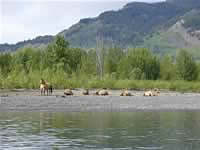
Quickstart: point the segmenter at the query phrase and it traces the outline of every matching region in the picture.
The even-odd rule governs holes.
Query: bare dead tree
[[[96,39],[96,63],[97,73],[101,80],[103,78],[104,72],[104,63],[105,51],[104,42],[102,38],[98,37]]]

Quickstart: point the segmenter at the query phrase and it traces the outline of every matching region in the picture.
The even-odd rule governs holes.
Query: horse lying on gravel
[[[64,95],[71,96],[69,95],[73,95],[73,93],[71,89],[65,89],[64,91]]]
[[[46,92],[48,97],[49,94],[50,95],[52,95],[53,91],[53,86],[49,83],[43,79],[41,79],[40,82],[40,93],[41,95],[45,95]]]
[[[89,90],[88,89],[84,89],[86,90],[82,91],[82,95],[89,95]]]
[[[152,90],[150,91],[146,91],[144,94],[144,96],[159,96],[160,92],[158,89],[154,89],[152,92]]]
[[[121,96],[132,96],[132,94],[126,89],[125,91],[124,89],[120,95]]]
[[[105,89],[101,90],[98,90],[94,95],[104,96],[109,95],[108,91]]]

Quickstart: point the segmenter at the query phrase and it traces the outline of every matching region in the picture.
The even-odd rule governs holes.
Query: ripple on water
[[[136,149],[147,150],[162,150],[164,148],[161,146],[159,147],[136,147]]]
[[[185,118],[185,116],[179,113],[174,119],[174,113],[170,113],[167,117],[159,113],[130,113],[125,115],[122,113],[118,114],[116,113],[99,115],[96,120],[93,113],[92,117],[88,112],[88,119],[86,114],[72,115],[60,113],[61,114],[43,114],[44,118],[39,115],[35,114],[31,117],[16,115],[19,117],[13,117],[14,120],[10,119],[4,119],[7,117],[0,118],[0,149],[13,150],[20,150],[24,149],[29,150],[47,150],[56,149],[63,150],[67,149],[74,150],[115,150],[165,150],[179,149],[184,150],[199,150],[200,144],[199,121],[200,123],[199,114],[196,114],[196,118],[190,114],[193,118],[188,120],[189,124],[185,124],[186,121],[180,118]],[[143,117],[149,114],[151,117]],[[192,148],[188,147],[192,144],[194,145]],[[182,147],[183,144],[186,147]]]

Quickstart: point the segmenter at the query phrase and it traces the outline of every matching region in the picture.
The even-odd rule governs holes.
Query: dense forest
[[[42,78],[53,84],[54,88],[115,88],[113,89],[122,88],[142,89],[149,88],[153,88],[155,87],[165,89],[186,91],[184,90],[199,91],[200,87],[196,81],[200,81],[199,72],[200,65],[187,50],[182,49],[177,52],[176,56],[165,55],[161,56],[154,54],[151,50],[143,48],[137,48],[121,49],[114,45],[109,47],[104,46],[104,42],[101,38],[97,40],[96,48],[92,49],[83,49],[70,47],[70,43],[66,41],[62,36],[57,36],[52,43],[51,43],[46,47],[41,48],[25,47],[15,52],[3,53],[0,54],[0,88],[39,88],[39,80]]]

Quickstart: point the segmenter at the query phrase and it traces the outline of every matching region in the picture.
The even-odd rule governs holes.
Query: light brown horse
[[[95,95],[104,96],[109,95],[108,91],[105,89],[101,89],[103,90],[99,90],[95,92]]]
[[[156,87],[155,89],[150,91],[146,91],[144,94],[144,96],[159,96],[160,92]]]
[[[70,96],[74,95],[74,94],[71,89],[65,89],[64,91],[64,95]]]
[[[89,95],[89,89],[84,89],[86,90],[82,91],[82,95]]]
[[[120,95],[121,96],[132,96],[132,95],[126,88],[125,91],[124,89]]]
[[[40,93],[41,95],[45,95],[46,92],[48,94],[46,95],[51,95],[53,93],[53,89],[52,85],[48,83],[48,82],[43,79],[41,79],[40,82]]]

